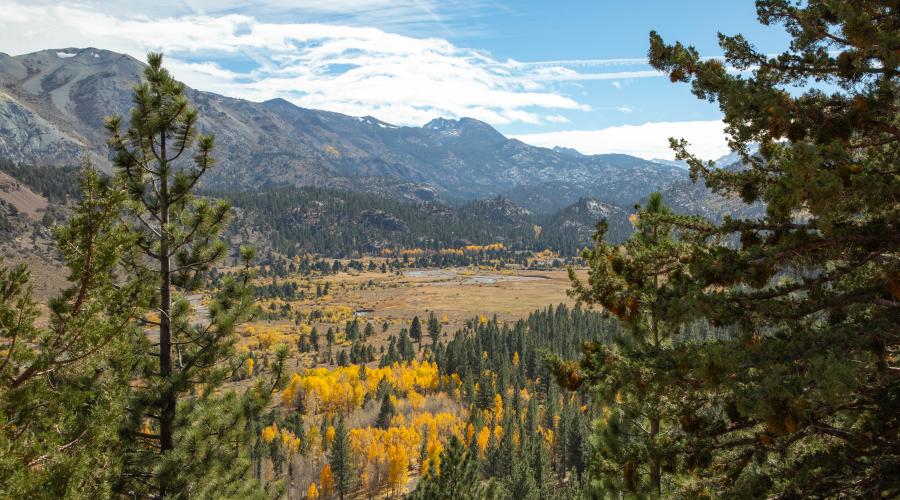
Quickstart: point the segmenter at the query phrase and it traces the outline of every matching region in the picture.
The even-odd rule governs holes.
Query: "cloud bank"
[[[648,159],[674,159],[674,154],[669,147],[669,137],[688,139],[691,144],[689,150],[703,159],[713,160],[729,153],[725,135],[723,131],[725,126],[720,120],[711,121],[653,122],[637,125],[630,125],[611,127],[598,130],[577,130],[516,135],[515,138],[532,145],[544,147],[559,146],[573,148],[584,154],[619,153],[632,155]]]
[[[264,21],[226,9],[207,14],[213,3],[194,1],[195,6],[175,14],[151,16],[127,14],[122,1],[110,1],[108,9],[94,3],[24,3],[0,0],[0,47],[14,55],[47,48],[92,46],[126,53],[142,60],[147,50],[162,51],[168,56],[168,65],[179,79],[196,88],[255,101],[281,97],[301,106],[356,115],[372,115],[394,124],[419,125],[437,116],[455,117],[470,116],[499,126],[512,123],[537,125],[566,123],[565,113],[592,111],[591,107],[560,91],[559,84],[581,80],[635,78],[659,76],[654,70],[621,71],[621,67],[642,64],[644,60],[554,61],[531,63],[498,60],[479,50],[459,47],[441,38],[416,38],[362,26]],[[410,2],[401,15],[422,15],[414,8],[431,12],[425,2]],[[361,6],[364,17],[383,4],[383,0],[369,0]],[[351,3],[342,0],[331,7],[336,14],[349,13]],[[314,9],[316,2],[294,1],[284,7]],[[264,2],[260,12],[272,12],[272,2]],[[164,0],[149,12],[167,10]],[[577,68],[591,68],[590,74]],[[598,74],[597,68],[611,68]]]
[[[397,125],[420,125],[436,117],[474,117],[496,126],[524,130],[555,130],[588,117],[587,113],[610,110],[622,115],[633,115],[634,108],[626,103],[585,103],[588,95],[578,82],[604,80],[617,89],[628,80],[660,77],[661,73],[650,68],[645,58],[535,61],[500,60],[486,52],[455,45],[444,38],[393,33],[392,26],[429,26],[424,32],[443,34],[466,20],[479,4],[461,0],[378,0],[319,2],[312,0],[251,0],[247,3],[234,0],[158,0],[136,8],[129,0],[0,0],[0,49],[12,54],[70,47],[95,47],[125,53],[142,60],[148,50],[164,52],[175,76],[194,88],[254,101],[283,98],[300,106],[360,116],[370,115]],[[718,121],[650,123],[593,130],[574,130],[518,135],[523,141],[542,146],[568,146],[587,153],[618,152],[647,157],[671,158],[667,140],[669,136],[687,137],[702,156],[715,157],[727,151]],[[294,19],[313,20],[309,22],[288,22]]]

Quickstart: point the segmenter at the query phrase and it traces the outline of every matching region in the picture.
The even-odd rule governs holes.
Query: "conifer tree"
[[[782,497],[892,497],[900,494],[898,433],[900,429],[900,367],[895,354],[900,350],[900,216],[898,168],[900,164],[900,76],[900,12],[896,3],[876,0],[812,0],[805,2],[758,0],[757,13],[761,24],[783,24],[792,41],[788,50],[774,57],[759,52],[744,37],[719,35],[725,60],[702,59],[695,48],[666,44],[656,32],[650,35],[649,62],[676,82],[688,82],[697,97],[719,102],[732,148],[740,152],[745,166],[739,169],[723,169],[695,158],[684,140],[672,140],[677,156],[690,164],[691,174],[716,192],[766,204],[765,216],[757,220],[727,219],[715,229],[700,228],[711,236],[737,235],[740,244],[697,246],[687,273],[673,278],[665,299],[672,309],[733,328],[732,338],[705,344],[685,344],[676,355],[684,386],[690,390],[679,407],[683,431],[684,468],[694,476],[684,487],[688,495],[710,490],[725,496]],[[692,222],[670,218],[683,228]]]
[[[246,442],[253,430],[248,422],[264,405],[275,384],[238,394],[231,391],[219,394],[219,386],[244,364],[234,351],[234,326],[250,316],[253,306],[249,267],[252,251],[241,249],[246,271],[221,281],[209,305],[209,317],[198,321],[192,318],[193,311],[186,294],[198,286],[211,265],[226,254],[227,246],[218,238],[228,221],[229,204],[194,197],[199,181],[214,166],[212,136],[197,134],[198,115],[186,98],[184,88],[162,65],[162,55],[150,53],[144,75],[146,81],[135,86],[128,130],[123,130],[120,116],[106,119],[114,165],[130,196],[129,211],[135,247],[140,255],[127,262],[133,278],[155,283],[154,306],[158,320],[146,320],[158,333],[158,340],[143,348],[141,382],[129,405],[132,412],[127,431],[133,439],[126,460],[128,467],[121,487],[126,491],[162,497],[200,496],[213,490],[218,495],[249,494],[257,485],[251,478],[246,446],[230,446],[234,442]],[[272,372],[278,374],[287,350],[282,350]]]
[[[428,334],[432,341],[432,347],[436,346],[441,332],[441,324],[436,316],[432,310],[429,315],[427,326]]]
[[[659,193],[654,193],[633,218],[636,230],[622,246],[605,242],[605,221],[600,222],[595,236],[596,246],[582,254],[590,267],[587,284],[576,277],[574,270],[569,270],[573,285],[572,294],[581,302],[599,305],[618,318],[627,328],[614,338],[612,345],[596,343],[587,346],[582,364],[587,380],[592,386],[596,402],[606,411],[595,427],[596,452],[594,476],[594,487],[609,494],[622,491],[643,495],[662,495],[662,463],[668,452],[661,443],[672,441],[663,435],[676,419],[665,410],[672,406],[667,400],[675,393],[678,382],[664,368],[672,364],[671,341],[679,326],[678,321],[666,315],[665,304],[659,297],[660,291],[673,276],[683,273],[691,254],[691,245],[675,236],[672,223],[663,219],[670,211],[663,203]],[[582,381],[567,370],[568,364],[556,362],[554,371],[561,384],[573,390]]]
[[[409,495],[409,499],[418,500],[473,500],[492,497],[488,487],[482,484],[477,462],[460,439],[454,435],[441,455],[440,462],[440,470],[436,473],[431,472],[421,479],[415,491]]]
[[[73,284],[50,302],[50,322],[45,327],[36,323],[39,312],[33,300],[29,273],[25,266],[0,267],[0,454],[0,491],[10,498],[92,498],[107,496],[121,473],[121,450],[117,428],[125,416],[136,346],[146,342],[137,322],[148,306],[151,293],[141,280],[122,281],[119,266],[131,243],[128,228],[119,221],[125,195],[120,186],[101,176],[87,163],[79,181],[83,194],[69,221],[56,229],[56,245],[69,272],[68,280]]]
[[[423,335],[421,323],[418,316],[414,316],[410,328],[409,335],[412,341],[417,342],[420,350],[422,345],[422,337]]]
[[[335,488],[341,500],[343,500],[354,484],[355,480],[354,476],[355,472],[354,459],[348,432],[346,429],[343,417],[341,417],[335,429],[334,438],[330,446],[328,458],[331,469],[333,475]]]
[[[391,420],[395,414],[396,410],[392,401],[390,392],[385,392],[381,400],[381,406],[376,421],[376,427],[383,429],[387,429],[390,425]]]

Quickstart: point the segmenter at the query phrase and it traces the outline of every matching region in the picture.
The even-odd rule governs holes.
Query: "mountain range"
[[[661,191],[674,210],[719,220],[726,215],[755,216],[762,208],[712,194],[704,185],[692,183],[681,162],[649,161],[622,154],[584,155],[571,148],[539,148],[504,136],[488,124],[471,118],[437,118],[420,127],[396,126],[377,119],[302,108],[280,98],[258,103],[188,88],[185,93],[199,112],[201,130],[216,136],[218,166],[205,182],[204,192],[232,200],[237,214],[231,237],[282,252],[319,252],[336,256],[373,252],[389,246],[439,248],[500,242],[517,249],[552,248],[571,256],[590,243],[598,219],[607,218],[609,240],[622,242],[633,229],[627,215],[653,191]],[[64,203],[77,195],[72,176],[85,153],[102,169],[110,171],[103,117],[118,113],[127,121],[133,85],[141,79],[145,64],[127,55],[91,48],[48,50],[13,57],[0,53],[0,220],[0,233],[10,237],[0,250],[9,256],[38,253],[51,258],[49,226],[64,216]],[[729,168],[742,168],[733,155],[719,162]]]
[[[586,196],[625,207],[668,185],[688,178],[685,169],[620,154],[583,155],[573,150],[535,147],[506,137],[486,123],[470,118],[451,119],[437,118],[420,127],[396,126],[370,116],[358,117],[298,107],[281,98],[258,103],[188,88],[185,93],[200,113],[200,130],[216,135],[218,168],[211,174],[207,186],[218,189],[252,189],[287,186],[309,186],[366,191],[423,200],[465,201],[502,195],[533,212],[549,214]],[[0,52],[0,158],[23,164],[74,164],[86,151],[101,168],[108,168],[104,115],[121,114],[126,121],[133,85],[142,78],[143,63],[127,55],[94,48],[76,49],[52,49],[13,57]]]

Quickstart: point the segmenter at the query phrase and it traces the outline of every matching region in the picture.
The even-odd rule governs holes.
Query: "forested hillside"
[[[255,192],[210,192],[211,196],[229,199],[237,209],[233,230],[235,237],[252,244],[263,233],[266,239],[261,244],[289,257],[304,253],[315,253],[332,257],[359,255],[379,255],[385,250],[418,249],[430,250],[455,249],[470,245],[486,245],[500,243],[512,250],[539,250],[550,249],[571,257],[590,244],[593,226],[600,217],[607,217],[614,228],[613,237],[620,241],[627,237],[631,229],[625,209],[590,200],[584,200],[551,216],[538,216],[503,198],[494,198],[470,202],[455,206],[434,202],[416,202],[385,197],[374,194],[316,188],[282,188]]]

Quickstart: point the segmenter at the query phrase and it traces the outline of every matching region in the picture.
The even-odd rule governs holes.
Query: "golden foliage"
[[[439,376],[436,363],[425,361],[420,362],[415,361],[405,364],[395,364],[389,367],[379,368],[363,368],[366,377],[360,378],[360,367],[356,365],[331,369],[317,368],[307,370],[301,374],[294,374],[289,383],[282,393],[282,404],[292,405],[300,399],[314,413],[345,414],[361,406],[367,395],[373,396],[382,380],[387,381],[398,393],[410,395],[411,405],[424,404],[424,398],[415,392],[433,390],[438,386]]]
[[[321,486],[322,493],[327,497],[329,497],[333,494],[334,488],[334,479],[330,464],[329,463],[325,463],[321,470],[319,477],[319,483]]]
[[[376,492],[380,486],[387,486],[395,490],[408,482],[408,469],[424,444],[426,452],[425,461],[421,464],[423,472],[440,466],[439,456],[450,435],[461,435],[463,424],[456,415],[444,412],[433,414],[429,412],[413,413],[409,418],[401,414],[396,415],[387,429],[369,427],[352,429],[350,433],[351,446],[356,456],[361,458],[361,478],[367,490]]]
[[[494,399],[494,404],[493,409],[495,420],[499,422],[502,418],[503,412],[503,400],[500,394],[495,394]]]
[[[491,435],[491,431],[485,425],[479,432],[477,436],[477,442],[479,453],[483,455],[486,450]]]
[[[277,423],[273,423],[273,424],[264,428],[261,433],[262,440],[266,443],[271,443],[276,441],[276,438],[280,439],[281,446],[286,450],[293,453],[298,453],[300,450],[301,439],[292,432],[286,429],[279,429]]]
[[[336,435],[336,429],[332,426],[328,426],[325,433],[325,447],[328,448],[330,447]]]
[[[315,500],[319,498],[320,495],[315,483],[310,483],[310,484],[307,490],[307,499],[311,500]]]
[[[262,439],[266,443],[271,443],[275,438],[278,434],[278,429],[277,424],[273,424],[273,425],[265,427],[262,431],[261,435]]]

